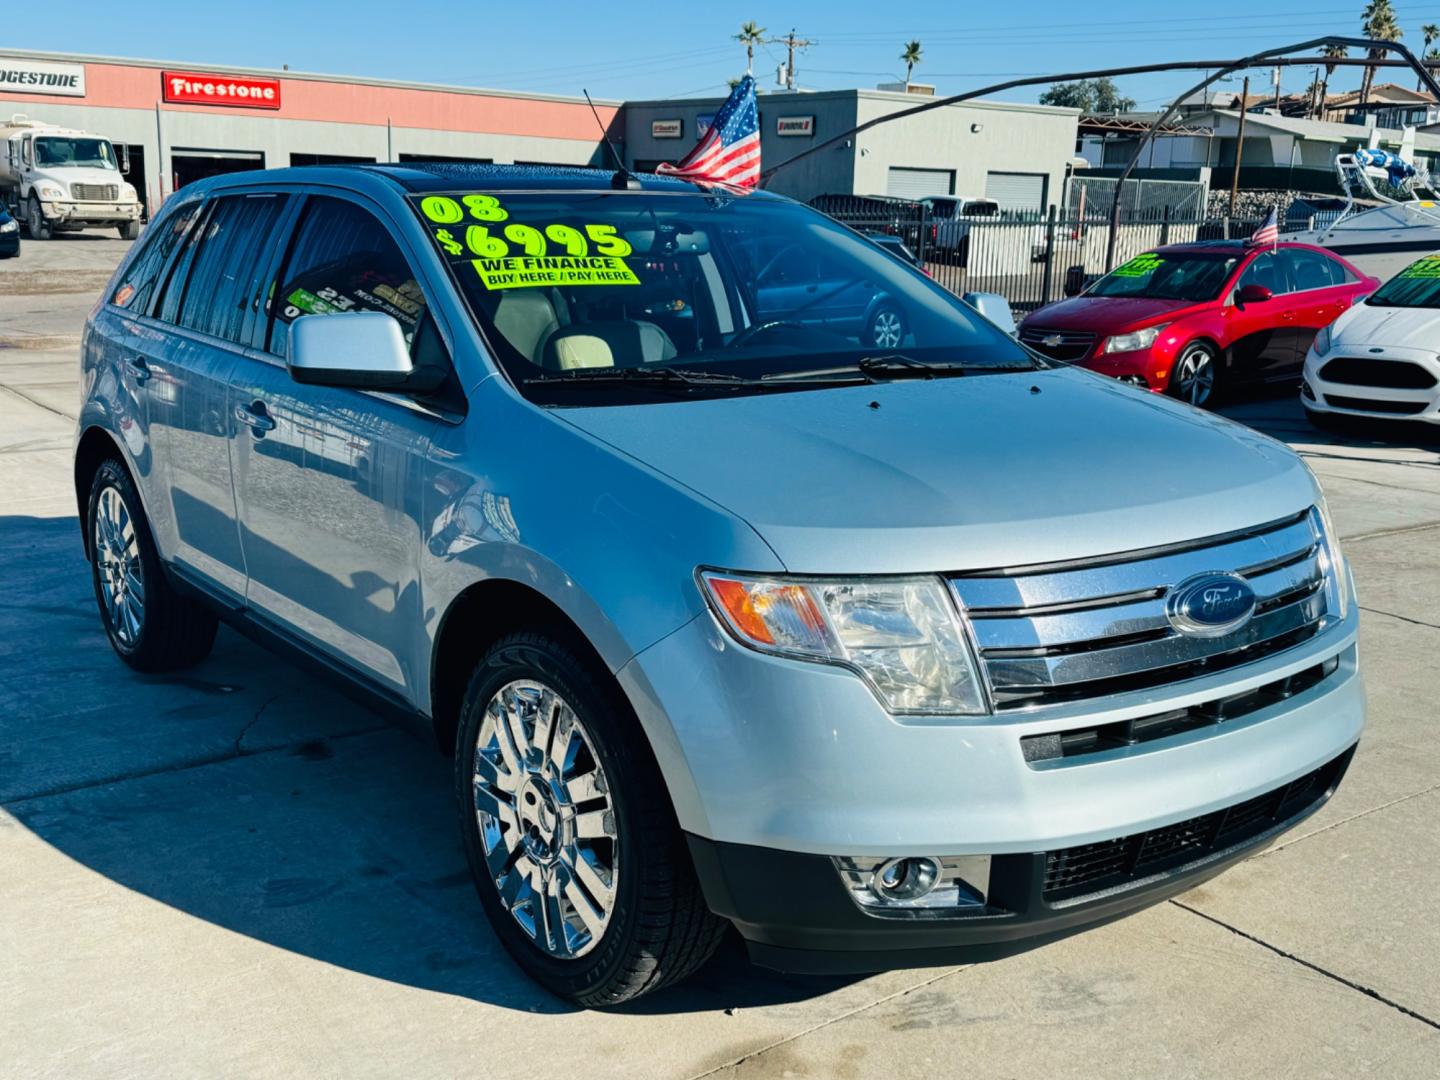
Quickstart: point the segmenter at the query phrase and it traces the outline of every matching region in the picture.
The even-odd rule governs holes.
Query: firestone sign
[[[163,98],[165,102],[278,110],[281,106],[281,88],[279,79],[234,75],[219,75],[169,71],[162,71]]]
[[[804,116],[782,116],[777,118],[777,125],[776,132],[778,136],[798,137],[803,136],[813,136],[815,132],[815,118],[812,114]]]
[[[0,56],[0,92],[13,92],[81,97],[85,96],[85,69],[84,65],[11,60]]]

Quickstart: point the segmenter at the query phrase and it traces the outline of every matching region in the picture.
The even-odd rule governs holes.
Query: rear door
[[[1340,261],[1321,251],[1298,247],[1281,249],[1280,254],[1286,266],[1294,292],[1296,319],[1297,354],[1295,360],[1295,371],[1297,375],[1305,355],[1319,330],[1329,325],[1350,306],[1358,281]]]
[[[418,674],[410,661],[423,622],[418,569],[423,537],[421,529],[422,471],[439,421],[434,410],[403,396],[295,383],[286,367],[291,322],[306,314],[341,317],[348,311],[382,311],[398,318],[418,364],[450,363],[406,251],[377,207],[346,194],[308,194],[284,251],[268,274],[269,317],[231,376],[230,411],[237,419],[231,447],[247,574],[246,602],[260,618],[364,675],[381,689],[409,700]]]

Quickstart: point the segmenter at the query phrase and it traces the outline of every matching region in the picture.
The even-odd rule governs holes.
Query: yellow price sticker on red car
[[[568,256],[516,256],[493,259],[474,259],[471,264],[487,291],[529,287],[560,286],[637,285],[640,281],[622,258],[613,256],[572,257]]]
[[[1152,272],[1162,265],[1164,259],[1153,253],[1145,253],[1134,258],[1113,271],[1114,275],[1120,277],[1140,277]]]

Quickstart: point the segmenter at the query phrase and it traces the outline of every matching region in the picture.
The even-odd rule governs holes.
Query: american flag
[[[675,165],[662,164],[656,169],[659,173],[700,182],[719,183],[742,188],[754,187],[759,181],[761,155],[760,136],[754,78],[747,74],[734,89],[715,117],[709,129],[687,155]]]
[[[1267,219],[1255,230],[1246,244],[1251,247],[1257,247],[1267,245],[1273,246],[1278,245],[1278,207],[1273,207]]]

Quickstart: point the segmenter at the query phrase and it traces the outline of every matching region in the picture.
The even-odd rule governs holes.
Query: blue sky
[[[817,89],[868,86],[905,74],[898,56],[906,39],[921,39],[925,58],[914,76],[952,94],[1014,76],[1179,59],[1222,59],[1335,31],[1358,34],[1361,1],[1313,0],[1309,9],[1299,0],[1209,0],[1203,7],[1122,0],[1085,4],[1039,0],[1019,4],[895,3],[800,0],[729,5],[536,2],[433,6],[359,0],[343,3],[248,0],[234,4],[94,3],[69,0],[59,9],[43,4],[11,4],[0,45],[180,61],[266,67],[562,93],[588,88],[598,98],[643,98],[713,94],[744,67],[744,50],[731,39],[742,20],[753,19],[777,36],[791,29],[818,42],[798,62],[801,86]],[[1194,75],[1131,77],[1121,87],[1144,107],[1163,105]],[[1421,24],[1440,23],[1440,5],[1394,0],[1407,42],[1419,51]],[[784,48],[770,44],[757,53],[756,72],[763,85],[771,85]],[[1312,72],[1308,68],[1287,70],[1284,89],[1304,90]],[[1332,89],[1358,82],[1358,69],[1336,74]],[[1034,100],[1035,90],[1015,90],[1006,97]]]

